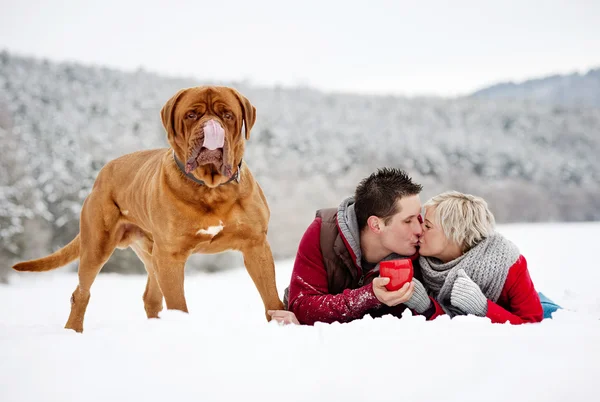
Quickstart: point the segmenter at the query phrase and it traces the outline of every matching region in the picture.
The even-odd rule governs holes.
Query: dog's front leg
[[[271,250],[265,235],[263,241],[257,242],[253,242],[245,247],[242,251],[244,259],[245,266],[255,285],[261,296],[265,308],[265,315],[268,321],[272,318],[266,312],[268,310],[281,310],[284,308],[277,291],[275,276],[275,268]]]
[[[152,259],[155,270],[156,277],[161,291],[164,297],[168,309],[188,312],[184,291],[184,273],[185,263],[187,259],[187,255],[182,255],[181,253],[171,252],[155,245],[152,254]]]

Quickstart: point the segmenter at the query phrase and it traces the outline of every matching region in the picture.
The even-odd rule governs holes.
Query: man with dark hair
[[[354,197],[347,198],[337,208],[321,209],[301,239],[292,273],[291,283],[285,294],[284,302],[288,311],[270,311],[271,316],[277,321],[310,324],[317,322],[347,322],[361,318],[367,314],[376,317],[391,313],[399,317],[407,306],[419,314],[430,316],[435,313],[435,304],[431,302],[418,278],[421,277],[417,259],[419,239],[422,233],[420,212],[421,206],[419,195],[422,189],[421,185],[414,183],[404,171],[398,169],[382,168],[361,181],[356,189]],[[379,277],[379,261],[409,257],[413,262],[416,279],[396,291],[388,291],[385,286],[389,282],[389,278]]]

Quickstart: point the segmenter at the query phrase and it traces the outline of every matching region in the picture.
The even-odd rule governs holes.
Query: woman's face
[[[446,237],[438,222],[436,222],[434,217],[435,207],[430,207],[425,210],[424,222],[422,223],[423,233],[420,239],[420,244],[419,255],[427,257],[434,257],[444,262],[447,262],[459,257],[462,253],[460,247]]]

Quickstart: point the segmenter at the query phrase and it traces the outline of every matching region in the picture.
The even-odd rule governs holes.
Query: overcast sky
[[[590,68],[600,66],[600,0],[544,1],[523,0],[519,1],[348,1],[307,0],[299,1],[226,0],[116,1],[78,1],[0,0],[0,48],[25,55],[98,64],[130,70],[140,67],[159,73],[222,80],[247,80],[258,84],[307,85],[321,89],[350,92],[416,95],[451,95],[463,94],[499,81],[523,79],[557,73],[585,72]]]

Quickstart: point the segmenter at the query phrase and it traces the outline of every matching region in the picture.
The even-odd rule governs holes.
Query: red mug
[[[380,262],[380,276],[390,278],[389,282],[386,286],[387,290],[391,291],[395,291],[401,288],[406,283],[412,281],[413,277],[413,269],[412,260],[408,259],[400,259],[384,261]]]

